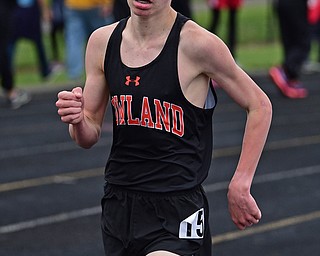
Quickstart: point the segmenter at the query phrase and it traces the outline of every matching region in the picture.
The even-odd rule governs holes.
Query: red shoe
[[[295,99],[299,98],[303,98],[307,97],[308,93],[308,91],[304,88],[302,86],[298,81],[289,81],[284,71],[281,67],[273,67],[269,70],[269,74],[274,83],[278,88],[283,95],[289,98]]]
[[[293,97],[290,98],[306,98],[308,95],[308,90],[305,88],[303,86],[299,81],[294,81],[292,80],[288,82],[290,88],[295,90],[294,93],[292,92],[293,93]]]

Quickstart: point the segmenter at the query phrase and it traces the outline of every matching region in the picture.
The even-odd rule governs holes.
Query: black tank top
[[[216,104],[216,95],[213,89],[208,93],[213,101],[210,107],[199,108],[190,103],[185,97],[181,89],[178,76],[177,57],[180,34],[181,29],[188,19],[179,13],[160,54],[149,64],[135,68],[128,67],[122,63],[120,55],[120,47],[122,39],[122,34],[128,19],[121,20],[111,35],[107,48],[105,62],[105,75],[110,91],[110,97],[113,115],[113,142],[109,158],[106,165],[105,178],[107,183],[125,186],[129,189],[152,192],[166,192],[189,189],[201,184],[207,176],[211,161],[212,151],[212,117],[214,108]]]

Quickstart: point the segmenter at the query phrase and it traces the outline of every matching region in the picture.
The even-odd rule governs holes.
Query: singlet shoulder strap
[[[191,19],[187,17],[178,12],[177,15],[177,22],[181,24],[182,27],[188,20],[189,20]]]
[[[177,16],[174,24],[168,38],[168,41],[172,39],[171,38],[177,42],[179,42],[180,34],[180,32],[185,23],[190,19],[179,13],[177,13]]]
[[[121,60],[120,53],[120,47],[121,43],[122,33],[126,26],[129,17],[120,20],[115,28],[112,33],[107,44],[107,49],[106,47],[104,66],[105,71],[112,65],[111,61],[115,61],[113,60],[116,59]],[[108,76],[108,72],[104,72],[107,79]]]

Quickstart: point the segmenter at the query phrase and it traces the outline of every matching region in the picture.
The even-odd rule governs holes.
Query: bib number
[[[202,208],[184,220],[180,223],[179,234],[179,238],[186,239],[199,239],[203,238],[204,234],[204,209]]]

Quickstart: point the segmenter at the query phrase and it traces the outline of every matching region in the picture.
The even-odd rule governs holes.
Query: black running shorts
[[[128,190],[118,186],[111,185],[107,185],[105,191],[105,195],[102,200],[102,214],[101,223],[105,253],[106,256],[143,256],[155,251],[163,250],[185,256],[207,256],[211,255],[211,237],[208,222],[208,203],[202,187],[198,187],[192,190],[168,193],[147,193]]]

